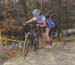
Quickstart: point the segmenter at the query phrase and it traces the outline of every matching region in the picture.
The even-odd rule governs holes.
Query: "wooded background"
[[[21,22],[25,21],[26,20],[27,20],[32,17],[32,13],[31,13],[33,9],[38,8],[42,10],[42,13],[46,14],[44,15],[49,15],[55,23],[57,25],[57,29],[59,32],[59,33],[64,29],[75,28],[75,0],[0,0],[0,28],[2,31],[6,31],[12,29],[16,30],[17,28],[17,30],[22,29],[21,24]],[[18,26],[14,26],[16,23]],[[14,23],[15,21],[15,24]]]

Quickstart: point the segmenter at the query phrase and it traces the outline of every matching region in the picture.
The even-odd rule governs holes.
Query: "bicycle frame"
[[[28,51],[26,52],[26,54],[25,54],[25,48],[27,43],[27,44],[28,49],[30,47],[29,44],[32,44],[33,46],[35,46],[35,48],[36,48],[36,45],[38,42],[35,40],[37,38],[37,33],[34,31],[33,27],[31,26],[31,30],[29,30],[28,32],[25,32],[24,46],[23,46],[23,51],[22,51],[24,57],[27,56],[28,53]],[[30,42],[29,42],[29,44],[27,44],[28,42],[27,41],[29,39]],[[34,43],[36,43],[35,45]],[[32,44],[33,43],[33,44]],[[29,50],[29,49],[28,50]],[[36,49],[35,50],[36,50]]]

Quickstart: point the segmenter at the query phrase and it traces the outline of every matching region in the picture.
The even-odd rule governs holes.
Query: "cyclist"
[[[47,21],[45,16],[42,14],[41,15],[41,11],[39,9],[35,9],[32,11],[33,17],[31,19],[26,22],[27,23],[29,23],[35,21],[39,24],[40,29],[43,36],[46,37],[47,40],[46,41],[47,45],[46,46],[47,48],[51,48],[51,38],[49,36],[50,27],[47,25]]]

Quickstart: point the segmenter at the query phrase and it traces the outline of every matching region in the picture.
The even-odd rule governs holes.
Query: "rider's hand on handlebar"
[[[27,25],[28,24],[27,20],[26,22],[23,22],[23,25]]]

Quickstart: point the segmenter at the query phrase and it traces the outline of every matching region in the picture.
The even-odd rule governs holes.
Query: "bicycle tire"
[[[24,58],[28,55],[30,48],[29,43],[29,39],[27,39],[25,46]]]
[[[23,54],[24,58],[28,55],[29,49],[29,37],[28,39],[29,35],[28,33],[26,36],[25,34],[25,41],[23,47]]]

